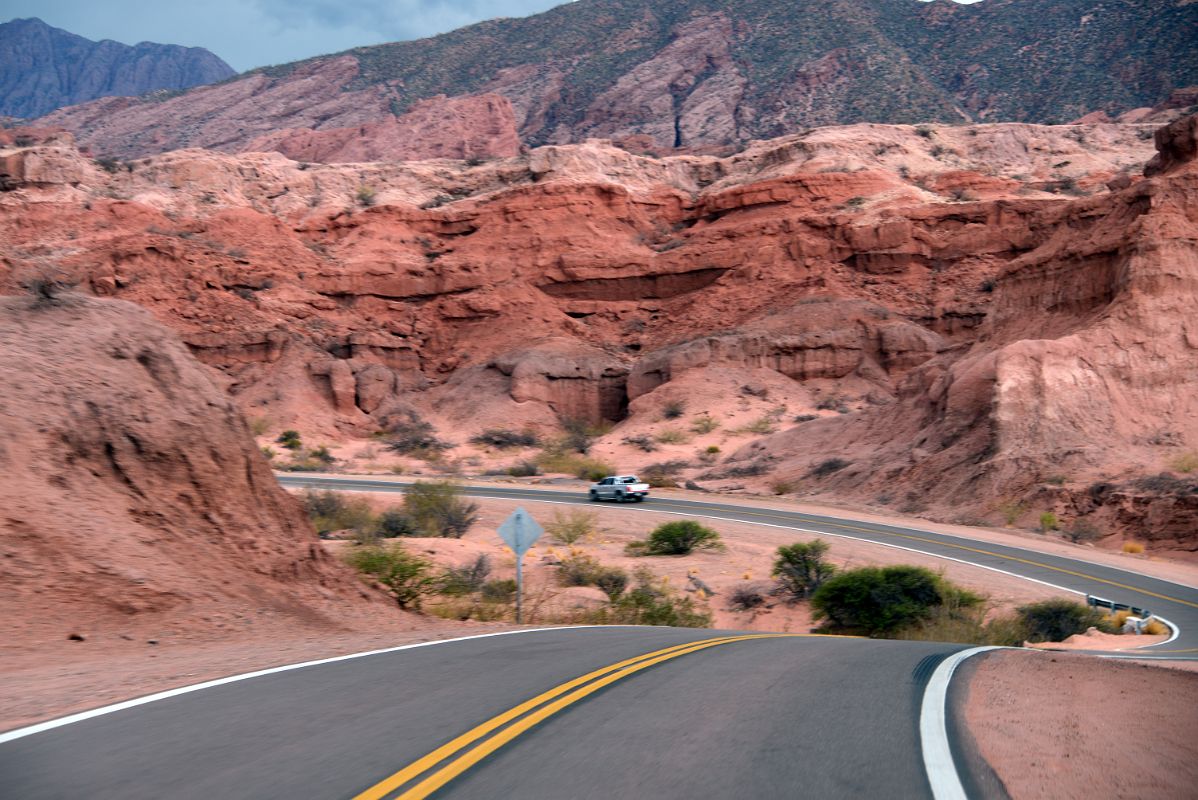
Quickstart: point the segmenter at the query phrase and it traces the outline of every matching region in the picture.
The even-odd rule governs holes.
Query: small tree
[[[298,431],[289,429],[282,432],[275,442],[290,450],[299,450],[302,446],[301,437]]]
[[[1085,633],[1090,627],[1103,627],[1105,623],[1102,613],[1081,603],[1065,599],[1053,599],[1018,607],[1016,611],[1023,628],[1026,640],[1032,642],[1059,642],[1075,634]]]
[[[835,567],[824,560],[829,545],[822,540],[817,539],[810,542],[778,547],[772,573],[783,590],[796,600],[807,597],[819,589],[821,585],[835,573]]]
[[[1047,532],[1058,529],[1059,522],[1055,513],[1051,512],[1043,512],[1039,518],[1041,532]]]
[[[461,538],[478,519],[478,505],[464,499],[458,486],[450,481],[418,482],[406,489],[403,510],[416,529],[429,537]]]
[[[872,636],[885,636],[926,619],[934,609],[949,603],[958,609],[979,605],[983,598],[948,584],[930,570],[921,567],[897,565],[883,568],[867,567],[846,571],[827,580],[812,596],[812,605],[817,619],[827,619],[832,628],[859,632]]]
[[[360,572],[373,578],[388,588],[402,609],[419,609],[423,597],[436,591],[438,582],[432,577],[432,566],[428,561],[409,553],[397,542],[388,547],[368,546],[353,549],[345,557],[346,562]]]

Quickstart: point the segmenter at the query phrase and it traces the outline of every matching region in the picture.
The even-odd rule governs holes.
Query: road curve
[[[483,798],[620,798],[930,797],[921,755],[918,713],[927,679],[942,659],[962,646],[828,637],[756,636],[682,651],[613,681],[570,703],[470,764],[459,752],[425,763],[420,758],[485,722],[566,681],[662,649],[739,635],[709,630],[609,627],[541,630],[447,642],[283,671],[183,694],[0,743],[0,795],[4,798],[314,798],[392,797]],[[415,761],[417,771],[404,783],[369,791]],[[433,794],[401,794],[433,778],[444,781]]]
[[[1143,648],[1138,655],[1145,657],[1188,660],[1198,658],[1198,589],[1133,572],[1081,560],[914,528],[704,500],[686,500],[659,496],[642,503],[610,506],[631,513],[650,511],[792,528],[807,533],[858,539],[893,547],[903,548],[996,570],[1059,587],[1079,594],[1092,595],[1148,610],[1173,624],[1177,638],[1160,645]],[[309,476],[289,474],[277,476],[286,487],[402,492],[409,482],[353,476]],[[475,485],[462,487],[471,496],[537,502],[590,504],[586,495],[514,486]]]

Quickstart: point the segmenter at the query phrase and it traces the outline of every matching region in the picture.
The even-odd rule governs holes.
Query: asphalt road
[[[607,627],[523,631],[380,652],[253,676],[109,711],[65,724],[0,734],[0,800],[50,798],[441,798],[628,798],[929,797],[933,792],[924,766],[930,752],[924,689],[944,658],[966,648],[948,644],[655,628]],[[649,510],[775,525],[828,535],[849,536],[951,557],[1151,609],[1180,626],[1177,640],[1149,652],[1160,657],[1193,657],[1198,620],[1198,590],[1108,567],[913,529],[726,504],[658,498],[619,508],[633,514]],[[951,713],[947,728],[954,755],[942,758],[973,796],[989,795],[985,769],[962,741]],[[402,492],[399,482],[284,475],[283,484]],[[545,490],[472,486],[470,494],[530,501],[587,502],[585,498]]]
[[[556,685],[622,660],[675,645],[724,636],[717,631],[627,627],[547,630],[453,642],[325,664],[250,679],[142,705],[0,744],[0,796],[7,798],[348,798],[356,796],[453,738]],[[928,797],[917,722],[923,686],[937,661],[962,646],[825,637],[745,639],[683,654],[628,675],[565,707],[453,777],[434,795],[439,798],[603,798]],[[414,776],[407,789],[453,762],[452,757]]]
[[[603,505],[630,513],[650,511],[772,525],[817,534],[852,538],[915,550],[940,557],[949,558],[1044,582],[1061,588],[1148,610],[1176,626],[1177,639],[1140,651],[1142,655],[1165,659],[1198,659],[1198,589],[1086,561],[906,527],[840,519],[834,517],[700,500],[684,500],[658,496],[641,503]],[[330,488],[346,490],[403,492],[405,482],[370,478],[279,475],[283,486]],[[590,504],[585,494],[522,487],[471,485],[465,489],[472,496],[529,501]]]

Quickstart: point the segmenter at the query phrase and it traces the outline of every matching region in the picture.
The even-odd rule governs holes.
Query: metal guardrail
[[[1087,606],[1108,608],[1113,612],[1125,610],[1146,620],[1152,613],[1147,609],[1116,602],[1091,595],[1086,595]]]

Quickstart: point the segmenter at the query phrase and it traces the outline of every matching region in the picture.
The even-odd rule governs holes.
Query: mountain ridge
[[[26,118],[41,116],[58,108],[109,96],[136,96],[159,90],[180,90],[225,79],[236,74],[224,61],[206,49],[148,42],[128,45],[108,39],[94,41],[48,24],[37,18],[21,18],[0,24],[0,114]]]

